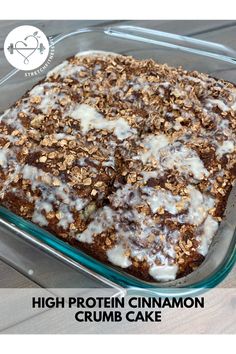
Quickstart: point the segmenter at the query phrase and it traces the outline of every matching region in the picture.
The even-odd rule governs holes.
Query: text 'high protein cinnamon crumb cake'
[[[159,64],[152,60],[137,60],[131,57],[95,53],[72,57],[48,73],[47,77],[28,92],[1,116],[0,131],[0,192],[1,204],[15,213],[39,225],[70,244],[81,249],[103,262],[111,263],[144,280],[168,281],[186,275],[198,267],[204,259],[224,213],[227,199],[236,175],[236,133],[236,87],[228,82],[212,78],[205,74]]]

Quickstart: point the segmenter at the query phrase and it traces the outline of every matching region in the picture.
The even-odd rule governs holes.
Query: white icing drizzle
[[[64,61],[64,62],[60,64],[47,73],[47,78],[48,78],[55,75],[61,75],[59,76],[63,78],[68,77],[72,77],[76,79],[78,79],[78,78],[77,74],[81,71],[85,70],[85,67],[83,66],[74,65],[73,63],[69,63],[68,61]]]
[[[221,111],[226,112],[230,111],[231,110],[235,111],[236,109],[236,91],[234,88],[227,91],[230,93],[231,99],[232,100],[226,100],[226,98],[217,98],[219,99],[212,98],[208,98],[206,101],[206,108],[208,109],[212,109],[212,108],[217,106]],[[219,90],[220,92],[220,89]]]
[[[220,156],[221,158],[224,154],[231,153],[234,151],[235,146],[234,142],[230,140],[228,140],[224,141],[221,145],[219,143],[217,150],[216,149],[216,154]]]
[[[58,226],[59,226],[66,230],[73,221],[74,223],[74,218],[72,213],[70,211],[70,206],[63,204],[62,203],[59,207],[60,219]]]
[[[214,199],[209,196],[203,194],[197,189],[193,186],[189,184],[188,189],[190,196],[190,204],[188,208],[188,212],[187,216],[181,217],[180,218],[183,222],[187,222],[194,225],[200,225],[208,214],[209,210],[213,208],[215,203]]]
[[[57,141],[64,140],[62,139],[71,140],[75,140],[76,138],[75,136],[63,133],[56,133],[58,134],[53,134],[53,138]]]
[[[134,158],[137,159],[141,159],[143,163],[145,163],[150,160],[155,159],[158,163],[158,170],[162,171],[163,170],[176,168],[178,172],[184,175],[192,174],[195,179],[200,180],[206,176],[209,176],[209,172],[205,168],[203,163],[195,151],[177,142],[173,144],[170,143],[168,139],[164,134],[155,135],[150,135],[144,139],[144,140],[141,144],[144,148],[145,152],[144,152]]]
[[[2,188],[0,192],[0,196],[1,198],[3,197],[5,192],[6,192],[8,188],[14,180],[19,173],[21,169],[21,168],[18,164],[13,171],[13,172],[9,174],[7,180],[6,179],[3,183]]]
[[[187,78],[188,80],[196,83],[200,83],[203,87],[206,87],[206,82],[202,80],[199,78],[198,78],[191,76],[186,76],[185,79]]]
[[[29,179],[31,182],[31,186],[32,190],[40,189],[41,195],[38,200],[35,201],[35,206],[33,215],[32,220],[42,226],[48,225],[48,222],[46,218],[43,213],[44,211],[47,213],[54,210],[54,206],[58,206],[58,226],[62,227],[63,229],[67,229],[70,223],[74,221],[73,215],[70,208],[74,208],[78,211],[82,210],[86,206],[88,202],[86,199],[78,198],[72,198],[72,191],[67,184],[63,183],[57,178],[35,167],[29,165],[25,165],[22,169],[22,175],[24,179]]]
[[[80,211],[86,206],[87,202],[85,199],[77,197],[75,201],[75,209],[78,211]]]
[[[144,140],[142,143],[145,149],[145,152],[141,153],[137,158],[142,160],[143,163],[146,163],[151,158],[155,158],[157,161],[159,158],[159,152],[161,149],[169,144],[169,140],[168,139],[164,134],[159,134],[161,135],[150,135],[144,139]]]
[[[80,120],[81,128],[82,133],[85,134],[92,129],[100,130],[104,129],[113,131],[119,140],[123,140],[127,138],[137,131],[131,128],[126,120],[121,118],[114,120],[108,120],[104,118],[102,114],[98,113],[94,108],[86,104],[79,104],[74,107],[70,113],[70,115],[72,118]]]
[[[42,213],[40,209],[39,210],[35,210],[33,213],[32,217],[32,221],[37,224],[41,226],[47,226],[48,224],[48,222],[46,218]]]
[[[179,235],[179,231],[176,230],[170,234],[169,230],[165,227],[162,229],[156,224],[152,217],[139,212],[134,208],[127,210],[128,211],[121,209],[116,211],[106,206],[97,211],[93,221],[90,223],[85,231],[77,235],[77,238],[80,242],[93,243],[94,237],[99,237],[100,234],[110,228],[114,227],[117,238],[117,244],[106,252],[108,259],[114,264],[125,268],[132,264],[130,257],[135,257],[141,261],[146,260],[153,270],[156,266],[156,261],[161,262],[164,267],[161,267],[159,273],[153,278],[160,280],[171,280],[174,273],[169,272],[171,268],[168,267],[168,259],[160,252],[153,252],[151,247],[141,248],[135,245],[132,241],[134,234],[132,226],[128,226],[130,222],[135,223],[137,236],[141,242],[146,242],[151,235],[155,237],[158,241],[162,243],[164,251],[173,259],[175,258],[175,252],[174,247]],[[137,205],[142,201],[138,192],[133,191],[133,197],[130,199],[129,195],[133,188],[131,185],[127,185],[122,188],[117,190],[112,199],[112,205],[118,208],[124,206],[124,204],[135,207]],[[172,242],[170,245],[167,240],[167,236],[172,238]],[[122,218],[127,219],[128,225],[122,221]],[[160,232],[162,236],[160,240],[159,238]],[[173,269],[177,270],[177,265]]]
[[[96,219],[89,224],[85,231],[80,234],[77,235],[77,237],[78,241],[82,242],[91,243],[93,242],[93,236],[101,233],[107,229],[108,227],[112,226],[114,221],[113,222],[114,213],[112,209],[108,207],[104,207],[104,208],[98,211]]]
[[[61,72],[63,72],[66,68],[68,64],[68,61],[66,60],[64,61],[60,64],[55,67],[47,73],[47,78],[48,78],[56,74],[61,74]]]
[[[171,192],[164,189],[155,189],[147,186],[141,187],[139,191],[127,183],[123,188],[118,189],[111,199],[113,204],[116,208],[121,207],[126,204],[132,207],[138,205],[147,203],[150,207],[153,213],[157,212],[159,208],[163,208],[171,214],[175,215],[187,209],[188,213],[177,215],[177,220],[181,223],[188,223],[194,225],[200,225],[206,217],[210,209],[214,207],[215,203],[214,198],[202,193],[192,185],[187,186],[188,195],[185,198],[178,195],[173,195]],[[142,214],[138,214],[139,218],[140,218]],[[132,192],[132,198],[130,196]]]
[[[151,178],[157,178],[158,176],[158,171],[154,170],[156,171],[141,171],[141,174],[143,177],[144,182],[146,182]]]
[[[0,151],[0,165],[2,168],[6,168],[8,164],[8,151],[10,150],[3,148]]]
[[[208,215],[203,225],[203,229],[200,239],[199,237],[200,243],[200,244],[198,248],[198,252],[204,256],[206,256],[207,253],[213,237],[217,231],[219,226],[218,223],[212,216]]]
[[[155,213],[162,207],[170,213],[174,215],[178,213],[177,203],[180,202],[181,198],[179,195],[175,196],[169,191],[163,189],[161,190],[156,190],[152,188],[146,187],[144,187],[143,190],[144,193],[147,193],[148,197],[145,198],[153,213]]]
[[[197,182],[210,175],[195,150],[185,144],[192,141],[187,136],[182,136],[179,142],[164,134],[155,135],[151,134],[143,139],[138,137],[136,129],[132,128],[124,118],[114,116],[114,120],[110,120],[105,117],[89,104],[79,104],[71,101],[65,90],[59,91],[66,87],[61,83],[56,83],[45,82],[34,87],[29,93],[29,97],[22,99],[20,105],[12,108],[0,116],[0,121],[18,130],[23,134],[28,133],[18,117],[18,112],[25,112],[32,121],[38,115],[32,112],[32,105],[44,114],[48,114],[53,110],[60,110],[62,119],[69,117],[80,121],[81,131],[73,130],[72,135],[68,134],[65,127],[64,132],[45,136],[58,142],[63,139],[74,140],[78,138],[78,133],[87,134],[90,130],[95,129],[98,138],[104,133],[99,131],[106,130],[112,133],[119,141],[120,146],[127,148],[125,140],[134,134],[140,147],[140,154],[133,159],[140,160],[144,164],[148,164],[148,169],[155,161],[152,171],[139,171],[143,182],[147,182],[151,178],[157,178],[164,175],[165,171],[169,169],[176,169],[179,174],[189,179],[189,184],[186,189],[188,196],[175,195],[164,189],[156,189],[148,186],[136,188],[128,184],[120,188],[110,197],[113,206],[116,210],[106,206],[96,211],[93,220],[89,224],[86,230],[75,237],[81,242],[93,243],[95,237],[113,226],[117,238],[115,246],[107,250],[107,257],[110,262],[123,268],[128,268],[132,263],[130,259],[134,257],[141,261],[145,260],[150,265],[149,274],[158,281],[172,280],[176,278],[178,267],[175,263],[175,247],[180,235],[179,230],[171,231],[166,227],[160,227],[153,217],[137,210],[137,206],[149,207],[153,214],[158,213],[162,208],[172,214],[171,220],[190,224],[196,227],[199,243],[198,252],[205,256],[214,235],[218,228],[218,222],[208,213],[215,205],[216,201],[208,195],[199,191],[197,186]],[[3,184],[1,195],[6,192],[14,179],[20,174],[23,178],[31,180],[31,189],[41,191],[40,197],[27,195],[28,200],[35,203],[33,212],[32,221],[42,226],[48,226],[48,221],[45,215],[57,209],[58,225],[66,230],[74,220],[73,211],[82,211],[90,201],[83,198],[75,198],[71,187],[52,175],[30,165],[20,166],[11,149],[1,148],[0,153],[0,166],[3,170],[11,168],[8,178]],[[228,100],[220,95],[217,99],[210,96],[204,101],[199,101],[203,112],[214,120],[216,131],[220,136],[219,140],[214,137],[214,132],[201,128],[201,136],[202,142],[210,137],[212,146],[216,147],[216,156],[218,160],[225,154],[234,153],[236,141],[235,133],[229,126],[229,121],[213,111],[216,106],[224,113],[236,109],[236,90],[230,90],[232,100]],[[192,87],[189,83],[183,91],[177,81],[175,85],[169,82],[151,82],[139,77],[134,77],[121,88],[114,86],[109,90],[104,88],[104,93],[117,94],[121,100],[125,99],[136,106],[136,95],[126,94],[131,87],[133,91],[145,91],[152,89],[161,99],[165,98],[165,90],[169,90],[170,94],[183,99],[185,103],[189,103],[188,94]],[[48,78],[54,75],[59,75],[63,78],[68,77],[83,81],[83,77],[79,78],[79,73],[88,69],[65,61],[46,74]],[[95,160],[89,159],[96,166],[115,167],[114,151],[116,146],[111,140],[108,144],[110,151],[107,159],[100,164]],[[192,112],[183,110],[177,103],[173,103],[172,108],[178,111],[180,116],[189,120],[194,124],[197,120]],[[205,88],[208,84],[205,76],[194,77],[186,75],[182,79],[198,83]],[[181,134],[182,126],[180,121],[169,122],[174,130]],[[0,137],[14,143],[19,138],[1,133]],[[79,166],[87,166],[85,158],[81,157],[77,160]],[[101,52],[95,52],[80,53],[76,56],[87,55],[101,55]],[[92,71],[94,77],[102,66],[96,64]],[[95,84],[91,83],[91,89],[95,93],[99,93]],[[159,246],[161,250],[153,249],[153,241]],[[91,166],[91,173],[97,173],[97,169]],[[36,96],[40,97],[39,102],[31,100]],[[166,116],[173,117],[173,113],[165,112]],[[90,101],[92,105],[97,103],[95,99]],[[139,116],[135,122],[142,122]],[[15,187],[12,192],[19,193]],[[104,55],[115,54],[103,52]],[[220,92],[220,87],[214,87]],[[148,243],[150,236],[152,241]]]
[[[138,205],[141,201],[140,195],[137,189],[134,189],[130,184],[126,184],[126,185],[116,191],[116,193],[111,196],[110,197],[111,200],[113,205],[117,208],[118,207],[122,207],[122,205],[126,204],[132,206]],[[132,192],[132,197],[131,195]]]
[[[120,244],[118,245],[117,245],[111,249],[107,250],[106,255],[107,253],[108,260],[112,263],[123,268],[126,268],[133,264],[132,263],[129,258],[126,254],[126,249]]]
[[[90,229],[77,237],[85,242],[93,242],[93,235],[103,232],[109,227],[114,227],[118,240],[118,245],[122,245],[124,240],[130,253],[130,257],[135,257],[140,261],[146,260],[150,267],[149,274],[155,279],[161,281],[174,280],[179,267],[175,264],[170,263],[164,254],[168,255],[173,260],[175,260],[175,244],[178,240],[179,235],[179,231],[177,230],[171,232],[172,243],[166,241],[167,235],[171,236],[167,228],[161,229],[155,222],[153,218],[142,213],[134,209],[137,205],[145,205],[145,201],[149,205],[154,213],[161,207],[173,215],[173,220],[178,212],[186,210],[189,211],[176,216],[176,220],[182,223],[194,224],[200,231],[204,222],[204,232],[201,232],[199,252],[203,254],[205,252],[218,228],[218,222],[208,214],[210,209],[214,207],[214,199],[207,195],[202,193],[192,185],[187,185],[188,195],[183,200],[181,196],[174,195],[170,192],[162,189],[156,190],[151,187],[142,187],[137,190],[131,185],[126,185],[116,191],[111,200],[114,207],[121,208],[127,204],[132,210],[126,211],[123,209],[116,211],[109,209],[108,218],[106,209],[99,212],[99,218],[96,217]],[[150,236],[156,234],[155,238],[162,242],[164,253],[158,252],[152,253],[148,247],[140,248],[132,243],[133,232],[132,228],[126,227],[119,221],[119,217],[123,217],[127,220],[135,222],[136,228],[135,232],[141,242],[145,242]],[[109,259],[112,263],[122,266],[116,262],[116,257],[113,262],[110,256]],[[162,235],[160,240],[159,238],[160,233]],[[108,254],[112,254],[111,249]]]
[[[102,166],[107,167],[113,167],[114,169],[115,165],[115,161],[114,156],[109,156],[108,160],[107,161],[103,161],[102,164]]]
[[[87,51],[77,52],[79,53],[75,54],[75,57],[79,58],[77,57],[90,56],[97,56],[102,57],[100,56],[104,57],[109,55],[109,56],[113,55],[114,56],[118,56],[119,54],[112,52],[105,51],[99,50],[88,50]]]
[[[178,266],[174,264],[175,265],[152,265],[149,270],[149,274],[156,280],[161,281],[168,281],[173,280],[177,277],[176,276],[178,270]]]
[[[36,103],[37,109],[41,109],[42,113],[46,114],[50,113],[52,109],[62,109],[59,102],[60,100],[61,99],[65,97],[65,94],[54,91],[61,86],[57,83],[48,83],[46,82],[41,84],[34,87],[29,93],[30,97],[40,97],[41,101],[38,103]],[[30,105],[26,104],[25,109],[27,114],[27,108]]]
[[[164,168],[171,169],[175,167],[181,174],[186,175],[192,174],[196,180],[200,180],[206,176],[209,176],[209,172],[205,168],[203,163],[195,151],[183,145],[178,146],[174,146],[174,149],[168,149],[163,153],[164,157],[162,157],[161,163]]]
[[[222,100],[218,99],[207,99],[207,108],[211,108],[215,106],[216,106],[222,110],[224,112],[228,111],[230,108],[231,107]]]
[[[9,142],[13,143],[17,141],[18,139],[18,138],[11,135],[5,134],[0,134],[0,138],[2,138],[8,141]]]
[[[19,130],[20,132],[24,132],[25,130],[21,122],[18,118],[17,115],[19,112],[18,108],[16,107],[11,108],[13,109],[9,109],[4,112],[0,117],[0,122],[4,122],[6,124],[14,128]],[[22,107],[22,111],[25,111],[24,107]]]
[[[43,84],[39,84],[35,86],[30,90],[29,94],[31,97],[36,96],[40,96],[40,97],[44,95],[44,93],[45,83],[41,83]]]

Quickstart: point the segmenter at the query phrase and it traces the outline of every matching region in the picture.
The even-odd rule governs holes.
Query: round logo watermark
[[[4,52],[7,59],[10,64],[16,68],[20,70],[27,71],[34,70],[38,68],[44,64],[47,60],[49,56],[50,52],[50,43],[48,39],[44,33],[39,29],[33,26],[24,25],[15,28],[8,34],[5,40],[4,45]]]

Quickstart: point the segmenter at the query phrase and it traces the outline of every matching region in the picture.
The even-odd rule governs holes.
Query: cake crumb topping
[[[84,250],[100,260],[114,264],[145,280],[168,281],[187,274],[197,268],[204,259],[224,213],[228,195],[235,180],[236,132],[236,87],[232,84],[195,71],[189,72],[180,67],[176,68],[150,60],[138,60],[127,56],[97,53],[93,55],[77,55],[67,60],[48,73],[47,77],[28,92],[0,117],[0,196],[2,204],[17,214],[41,226],[71,244]]]

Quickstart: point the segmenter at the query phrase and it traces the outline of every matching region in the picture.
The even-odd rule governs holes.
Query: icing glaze
[[[77,106],[71,111],[70,115],[72,118],[80,120],[82,133],[85,134],[92,129],[100,130],[105,129],[113,131],[119,140],[123,140],[127,138],[135,132],[135,130],[130,128],[129,124],[122,118],[117,119],[113,121],[105,119],[105,118],[92,107],[86,104],[82,104]]]
[[[2,174],[8,174],[2,185],[0,197],[11,190],[17,197],[22,192],[16,182],[23,179],[22,185],[28,188],[24,198],[33,205],[32,221],[42,226],[50,226],[50,215],[56,211],[56,226],[62,230],[62,234],[76,239],[81,242],[92,244],[111,232],[115,235],[105,252],[108,260],[112,263],[125,269],[138,261],[147,263],[149,275],[155,280],[166,281],[175,279],[179,269],[177,264],[179,241],[186,225],[194,230],[199,245],[197,251],[204,257],[218,228],[218,219],[212,216],[218,202],[217,197],[213,197],[209,185],[204,189],[204,183],[208,180],[213,187],[219,177],[225,178],[223,171],[212,172],[211,165],[206,167],[197,148],[208,142],[210,147],[214,152],[216,163],[221,164],[224,156],[234,153],[236,140],[234,129],[228,116],[236,109],[236,94],[234,89],[225,87],[225,95],[221,95],[222,84],[217,86],[214,80],[203,75],[183,72],[172,80],[164,75],[131,75],[118,66],[112,70],[107,67],[107,76],[112,78],[112,84],[99,89],[101,82],[100,77],[104,64],[95,62],[90,68],[86,60],[78,64],[68,59],[49,72],[45,82],[35,86],[28,94],[13,107],[2,114],[0,121],[3,126],[0,138],[4,142],[0,152],[0,166]],[[58,166],[50,173],[32,165],[39,161],[23,160],[26,148],[22,142],[29,132],[35,134],[38,130],[43,132],[37,141],[43,146],[44,154],[41,158],[45,162],[50,151],[59,152]],[[100,105],[103,96],[108,98],[113,102],[125,102],[125,109],[120,110],[116,107],[107,114],[106,107]],[[54,119],[52,124],[58,124],[57,129],[45,133],[43,129],[51,122],[48,118]],[[109,196],[103,188],[102,177],[110,178]],[[209,85],[214,85],[214,95],[210,91],[203,97],[198,87],[207,91]],[[77,230],[77,221],[83,221],[87,227],[82,232]],[[69,156],[63,155],[63,146],[71,143]],[[40,148],[31,147],[31,141],[27,149],[40,156]],[[119,70],[124,71],[123,84],[116,80]],[[89,56],[105,56],[112,53],[95,52],[89,52]],[[74,145],[83,140],[82,149],[74,151]],[[123,165],[118,177],[117,168],[120,156]],[[165,184],[171,170],[173,182]],[[182,191],[170,189],[182,183]],[[78,193],[82,193],[88,190],[88,197],[79,197]],[[202,125],[198,126],[199,118],[197,112],[201,112]],[[68,177],[67,172],[75,167],[72,176]],[[136,108],[135,113],[130,113],[127,107]],[[86,172],[86,178],[79,180],[79,176]],[[11,127],[9,132],[4,131],[4,125]],[[88,55],[80,52],[76,58]],[[194,92],[194,111],[191,101]],[[71,162],[60,166],[63,160]],[[192,135],[188,133],[193,126]],[[170,70],[165,66],[165,71]]]

